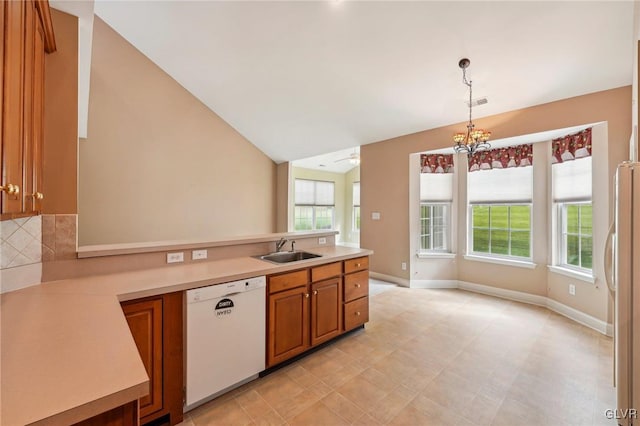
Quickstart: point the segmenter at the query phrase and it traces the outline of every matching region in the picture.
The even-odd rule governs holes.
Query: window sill
[[[483,262],[503,265],[510,266],[520,267],[529,269],[533,269],[537,267],[535,263],[528,261],[524,261],[493,257],[473,255],[464,255],[464,259],[467,260]]]
[[[572,278],[587,282],[593,284],[595,283],[595,277],[587,273],[581,272],[555,265],[548,265],[549,271],[562,275]]]
[[[456,253],[441,253],[435,252],[431,253],[425,252],[420,252],[416,254],[416,256],[421,259],[451,259],[456,257]]]

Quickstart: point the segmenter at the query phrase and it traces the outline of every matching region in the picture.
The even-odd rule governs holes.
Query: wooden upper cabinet
[[[26,0],[24,1],[4,1],[0,6],[0,17],[3,40],[0,44],[2,64],[0,77],[1,83],[2,111],[0,115],[0,140],[1,178],[0,215],[1,219],[37,214],[41,211],[42,189],[42,166],[44,111],[44,53],[56,51],[49,6],[47,0]]]
[[[3,102],[2,155],[2,185],[4,189],[2,193],[2,213],[20,213],[22,209],[22,195],[23,129],[23,108],[24,92],[23,81],[25,60],[24,55],[26,14],[27,4],[21,1],[3,2],[4,12],[4,46],[3,69]]]

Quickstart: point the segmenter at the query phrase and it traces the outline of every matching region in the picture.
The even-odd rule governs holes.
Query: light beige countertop
[[[148,378],[120,306],[120,301],[128,300],[263,275],[272,274],[372,254],[371,250],[335,246],[307,249],[323,257],[279,265],[249,257],[243,257],[184,265],[169,265],[155,269],[50,282],[0,295],[1,318],[0,425],[7,426],[30,424],[69,424],[108,410],[138,398],[148,393]]]

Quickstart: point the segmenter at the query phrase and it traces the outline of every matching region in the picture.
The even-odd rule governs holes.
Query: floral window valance
[[[421,154],[420,161],[421,159],[421,173],[453,173],[454,169],[453,156],[452,154]]]
[[[504,148],[500,148],[484,151],[474,153],[469,159],[469,172],[497,168],[506,168],[531,166],[533,162],[533,144],[525,144],[523,145],[513,146]]]
[[[551,160],[552,164],[572,160],[579,158],[587,157],[592,155],[592,146],[591,127],[578,133],[553,140],[552,143],[552,156]]]

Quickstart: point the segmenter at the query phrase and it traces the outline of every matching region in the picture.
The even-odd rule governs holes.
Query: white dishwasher
[[[263,276],[199,288],[187,291],[186,364],[186,399],[185,412],[213,398],[226,390],[256,377],[258,373],[265,369],[266,302],[265,298],[266,280]]]

